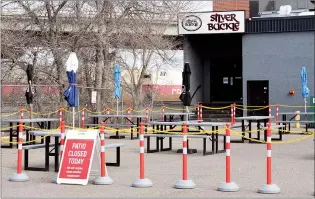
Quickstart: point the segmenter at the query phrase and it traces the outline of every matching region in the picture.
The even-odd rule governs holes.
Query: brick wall
[[[248,19],[250,15],[249,8],[249,0],[213,0],[213,11],[222,11],[239,10],[245,10],[246,19],[247,17]]]

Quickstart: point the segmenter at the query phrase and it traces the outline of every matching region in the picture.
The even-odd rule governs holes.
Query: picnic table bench
[[[35,136],[45,136],[45,143],[43,144],[27,145],[22,147],[24,150],[25,155],[24,156],[24,164],[25,170],[40,171],[49,171],[49,157],[53,155],[54,159],[55,172],[58,172],[59,168],[59,148],[60,146],[59,141],[59,137],[61,137],[61,133],[50,133],[47,131],[30,131],[30,134],[32,134]],[[41,148],[45,148],[45,166],[44,168],[30,167],[28,166],[29,160],[29,151],[27,150],[39,149]],[[107,167],[108,166],[115,166],[119,167],[120,165],[120,147],[122,147],[126,145],[122,143],[114,143],[112,144],[107,144],[105,145],[105,149],[110,148],[116,148],[116,162],[106,162]],[[51,137],[55,137],[55,143],[51,145],[50,141]],[[66,138],[67,131],[66,129],[65,136]],[[52,151],[49,147],[53,147]],[[51,152],[54,150],[54,153]]]
[[[225,147],[225,143],[226,139],[225,135],[216,133],[215,136],[203,135],[187,135],[188,138],[202,138],[203,140],[203,155],[212,155],[216,153],[221,153],[225,152],[226,148]],[[169,143],[169,148],[164,148],[163,145],[163,139],[167,137],[172,138],[180,138],[184,137],[182,135],[172,134],[173,135],[165,134],[146,134],[143,136],[147,138],[147,153],[153,153],[161,151],[168,151],[172,150],[172,142]],[[156,148],[155,150],[151,150],[150,147],[150,137],[156,137]],[[219,139],[218,138],[219,134],[221,137],[222,135],[224,140],[223,145],[223,150],[219,150],[218,143]],[[211,152],[207,152],[206,139],[210,139],[212,142],[212,148]],[[190,154],[194,153],[190,150],[189,149],[189,141],[187,138],[187,151],[190,151],[189,155]],[[180,150],[176,151],[179,152],[180,152]],[[158,147],[161,146],[161,148]],[[160,140],[160,145],[159,143]]]
[[[282,112],[278,114],[281,115],[282,115],[282,121],[278,121],[285,125],[285,131],[288,124],[289,130],[290,132],[291,128],[291,123],[305,123],[306,132],[308,132],[308,128],[312,128],[310,127],[309,127],[312,123],[314,126],[314,121],[310,121],[310,120],[309,116],[314,115],[315,115],[315,112],[298,112],[300,113],[292,112]],[[294,120],[292,119],[295,119],[297,115],[304,115],[305,119],[304,121],[300,121]],[[294,115],[288,120],[287,121],[287,116],[290,115]]]

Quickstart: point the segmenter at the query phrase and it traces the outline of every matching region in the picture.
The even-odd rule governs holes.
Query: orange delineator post
[[[199,115],[201,121],[203,118],[202,105],[203,104],[199,104],[199,112],[200,110]]]
[[[187,172],[188,168],[187,163],[188,162],[187,157],[188,146],[187,141],[187,124],[185,123],[182,124],[183,134],[183,145],[182,162],[182,179],[178,180],[175,185],[174,187],[180,189],[191,189],[195,188],[195,185],[193,181],[192,180],[188,180],[188,176]]]
[[[236,114],[236,104],[234,102],[233,113],[233,126],[236,122],[235,120]]]
[[[239,190],[239,186],[234,182],[231,182],[231,170],[230,147],[230,136],[231,136],[230,132],[230,128],[229,124],[226,124],[226,141],[225,145],[226,153],[226,177],[225,182],[221,183],[218,188],[218,191],[227,192],[235,192]]]
[[[271,110],[271,105],[269,103],[268,108],[269,115],[268,113],[269,117],[271,117],[271,113],[272,115]],[[272,120],[273,119],[269,118],[269,122],[271,125]]]
[[[85,111],[84,113],[85,108],[83,107],[81,115],[81,128],[84,128],[85,116]]]
[[[18,144],[18,149],[17,156],[18,154],[17,161],[17,169],[16,173],[14,173],[9,177],[9,181],[20,182],[24,182],[29,180],[29,178],[26,174],[22,173],[22,161],[23,151],[22,147],[23,141],[23,127],[22,114],[21,115],[21,119],[19,123],[18,132],[17,140]],[[21,114],[24,111],[22,107],[22,109]]]
[[[163,103],[162,108],[162,116],[161,120],[164,121],[165,121],[165,117],[164,119],[165,113],[165,105]]]
[[[113,180],[110,178],[106,169],[106,165],[105,150],[105,129],[104,122],[101,122],[100,127],[99,136],[100,134],[100,162],[101,160],[100,169],[101,173],[100,176],[96,177],[93,182],[94,184],[99,185],[109,185],[113,183]]]
[[[233,104],[231,104],[230,109],[231,120],[231,124],[232,126],[234,121],[233,112],[234,112],[233,109]]]
[[[144,177],[144,125],[141,121],[140,126],[140,134],[139,138],[140,152],[140,178],[139,178],[133,183],[132,184],[133,187],[143,188],[152,187],[153,185],[152,181],[149,179]]]
[[[22,119],[23,121],[24,117],[24,108],[25,107],[21,106],[20,115],[20,119]]]
[[[110,108],[108,107],[106,107],[106,115],[109,115],[110,113]],[[107,119],[106,123],[110,123],[110,119]]]
[[[65,140],[65,123],[66,122],[62,121],[60,123],[60,131],[61,135],[60,142],[60,161],[62,158],[64,148]]]
[[[101,167],[101,177],[105,177],[106,176],[105,161],[105,143],[104,128],[104,124],[105,123],[101,122],[100,131],[100,143],[101,147],[100,151]]]
[[[61,129],[62,123],[61,125],[62,121],[63,114],[62,111],[62,107],[60,107],[59,110],[59,126]]]
[[[271,123],[268,123],[267,126],[267,160],[266,177],[267,179],[265,184],[260,187],[258,191],[259,193],[268,194],[273,194],[280,193],[280,189],[276,184],[272,184],[272,158],[271,153],[272,147],[271,138],[272,134],[271,129]]]
[[[276,104],[276,124],[279,125],[279,104]]]

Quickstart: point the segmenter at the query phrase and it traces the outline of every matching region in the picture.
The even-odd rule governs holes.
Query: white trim
[[[100,151],[103,152],[105,152],[105,146],[101,146],[101,147]]]
[[[230,156],[230,149],[226,149],[226,156]]]
[[[183,154],[187,154],[187,148],[183,148]]]
[[[103,140],[105,139],[105,137],[104,133],[101,133],[100,135],[100,139]]]
[[[22,150],[22,144],[18,144],[18,150]]]
[[[139,135],[139,140],[142,141],[144,141],[144,135],[142,134]]]
[[[267,157],[271,157],[271,150],[267,150]]]
[[[230,136],[226,136],[226,143],[230,143]]]
[[[267,137],[267,142],[271,143],[271,137]]]
[[[85,120],[84,115],[82,118],[82,121]]]
[[[22,138],[23,136],[23,132],[19,132],[18,134],[19,138]]]
[[[140,147],[140,153],[144,153],[144,147]]]
[[[183,135],[183,141],[187,141],[187,135]]]

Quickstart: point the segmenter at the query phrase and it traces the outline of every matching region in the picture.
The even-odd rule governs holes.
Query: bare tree
[[[100,111],[104,105],[110,103],[113,98],[113,82],[113,68],[114,62],[120,63],[125,70],[129,71],[129,75],[132,80],[130,84],[125,81],[124,86],[134,99],[134,105],[139,107],[141,100],[140,95],[144,77],[153,62],[152,58],[154,53],[166,60],[172,59],[170,55],[165,53],[165,49],[173,49],[177,44],[174,38],[164,36],[164,32],[174,21],[179,10],[187,4],[178,1],[122,1],[118,0],[92,1],[15,1],[2,3],[2,21],[3,25],[1,43],[2,51],[8,59],[3,69],[3,81],[8,81],[13,75],[16,82],[21,82],[25,77],[21,71],[25,70],[26,63],[33,63],[35,67],[36,84],[56,84],[60,86],[57,104],[64,104],[63,93],[67,86],[64,64],[70,52],[74,50],[78,55],[79,60],[78,81],[80,88],[80,103],[92,107],[90,100],[92,90],[98,90],[96,110]],[[134,55],[134,63],[141,59],[141,68],[129,63],[118,55],[123,49],[127,49],[132,51]],[[46,97],[37,92],[36,96],[39,104]],[[32,59],[25,59],[28,55]],[[136,76],[137,71],[139,71],[139,76]]]

